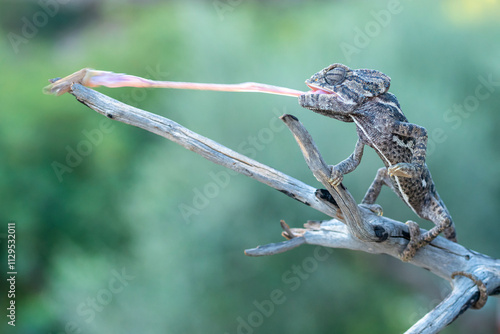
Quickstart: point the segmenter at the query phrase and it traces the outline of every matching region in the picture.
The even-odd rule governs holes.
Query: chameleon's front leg
[[[299,97],[299,104],[303,107],[323,115],[345,122],[352,122],[356,107],[359,101],[347,100],[334,92],[327,94],[320,94],[316,93],[304,94]],[[341,182],[344,175],[353,171],[360,163],[363,153],[364,144],[358,139],[354,152],[345,160],[334,166],[330,166],[331,170],[331,176],[329,182],[332,186],[338,186]]]
[[[330,184],[335,187],[339,185],[342,181],[344,175],[354,171],[359,164],[361,160],[363,153],[364,145],[360,139],[358,139],[355,148],[354,152],[347,158],[341,162],[334,166],[329,166],[331,170],[331,175],[329,181]]]
[[[388,168],[389,175],[411,178],[418,177],[425,165],[426,152],[427,146],[427,132],[425,128],[414,124],[403,122],[396,122],[391,129],[391,133],[405,137],[410,137],[415,139],[415,145],[412,147],[413,153],[412,159],[410,163],[398,163]]]

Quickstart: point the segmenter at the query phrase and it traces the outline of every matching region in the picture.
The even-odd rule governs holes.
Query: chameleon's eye
[[[337,85],[341,83],[345,78],[345,76],[346,72],[344,68],[340,67],[336,67],[326,73],[325,78],[326,82],[331,85]]]

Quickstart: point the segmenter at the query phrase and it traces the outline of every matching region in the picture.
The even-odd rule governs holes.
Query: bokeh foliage
[[[0,6],[1,53],[0,192],[2,201],[0,237],[5,236],[7,221],[17,222],[17,330],[21,333],[69,333],[76,328],[82,333],[238,333],[239,318],[259,324],[258,306],[276,290],[283,292],[281,300],[253,331],[257,333],[401,333],[432,307],[448,292],[446,284],[425,272],[386,257],[336,250],[319,262],[316,247],[305,247],[270,258],[247,258],[242,249],[280,240],[279,219],[297,227],[309,219],[325,219],[322,215],[244,176],[226,176],[224,169],[155,135],[103,118],[66,95],[57,98],[40,94],[48,79],[88,67],[166,80],[229,83],[255,81],[305,90],[304,79],[332,62],[381,70],[392,78],[391,91],[396,94],[408,119],[429,129],[431,146],[427,161],[440,193],[455,219],[461,244],[497,258],[500,254],[497,210],[500,199],[498,137],[500,86],[499,2],[495,1],[309,1],[305,2],[253,1],[51,1],[3,1]],[[285,112],[295,115],[308,127],[328,161],[335,164],[352,153],[356,138],[354,126],[323,118],[299,107],[293,98],[254,94],[99,88],[102,92],[140,108],[164,115],[198,132],[317,187],[290,133],[274,119]],[[483,310],[466,314],[442,333],[493,333],[496,301],[491,300]],[[366,150],[361,166],[343,181],[359,201],[382,163],[372,151]],[[387,216],[404,221],[417,217],[386,188],[379,199]],[[96,141],[71,171],[58,176],[53,167],[55,162],[67,165],[68,152],[82,150],[90,132]],[[109,294],[109,282],[122,270],[132,277],[119,292]],[[478,87],[491,77],[490,95],[471,106]],[[47,21],[30,31],[26,22],[41,20],[46,12]],[[198,210],[188,217],[180,208],[187,205]],[[98,303],[92,318],[90,310],[93,297]],[[1,239],[1,259],[5,259],[5,239]],[[6,269],[1,271],[0,278],[5,282]]]

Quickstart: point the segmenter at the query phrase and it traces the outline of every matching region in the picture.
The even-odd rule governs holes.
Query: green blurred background
[[[49,78],[67,75],[86,66],[162,80],[226,83],[253,81],[305,90],[304,79],[327,65],[338,61],[354,68],[376,68],[392,77],[391,90],[398,98],[408,119],[430,130],[428,163],[439,191],[454,218],[461,244],[496,258],[500,257],[497,210],[500,199],[500,161],[498,131],[500,120],[500,43],[499,2],[494,0],[396,1],[124,1],[2,1],[0,5],[1,113],[0,120],[1,264],[2,310],[6,308],[6,233],[9,220],[17,223],[17,327],[7,326],[3,312],[0,332],[41,333],[402,333],[441,300],[449,290],[448,284],[425,271],[387,257],[343,250],[327,252],[310,245],[274,257],[248,258],[243,249],[280,240],[280,218],[297,228],[309,219],[326,219],[323,215],[245,176],[231,176],[227,183],[216,185],[214,178],[225,170],[162,138],[98,115],[68,94],[58,97],[41,94]],[[271,95],[188,91],[97,88],[103,93],[135,106],[170,118],[189,128],[312,185],[320,186],[312,177],[291,134],[275,118],[285,112],[297,116],[311,132],[328,162],[334,164],[351,154],[357,137],[353,127],[299,108],[296,99]],[[492,297],[483,310],[467,312],[442,333],[496,333],[497,300]],[[367,149],[361,165],[343,181],[359,202],[382,163],[372,150]],[[384,189],[379,201],[386,216],[404,221],[413,218],[429,229],[432,224],[418,219],[389,189]],[[74,156],[70,168],[67,159],[72,151],[83,152],[79,161]],[[68,165],[63,174],[53,166]],[[272,307],[266,300],[278,300]]]

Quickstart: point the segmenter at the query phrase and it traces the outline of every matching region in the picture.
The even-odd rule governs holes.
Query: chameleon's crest
[[[362,84],[363,95],[367,97],[371,97],[378,96],[388,91],[390,84],[391,78],[381,72],[375,70],[365,69],[357,69],[359,70],[354,70],[353,81],[360,80]]]

